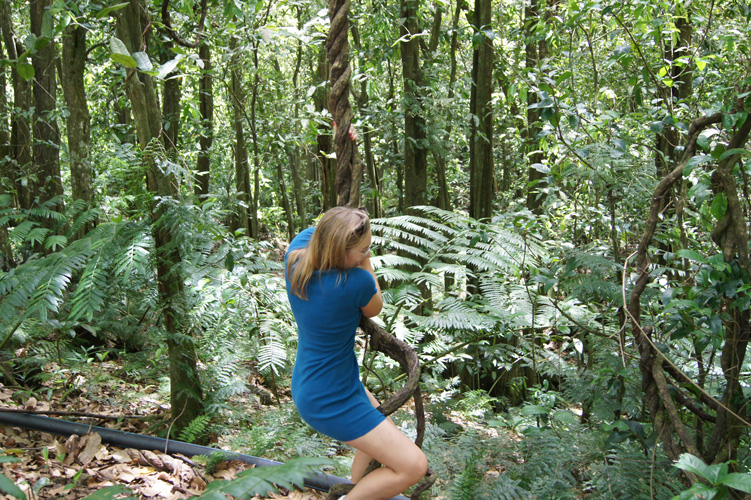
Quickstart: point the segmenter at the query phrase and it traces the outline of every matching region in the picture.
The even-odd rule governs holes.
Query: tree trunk
[[[199,138],[200,149],[197,160],[195,190],[195,194],[200,200],[204,199],[209,195],[210,175],[210,151],[213,141],[213,76],[211,64],[211,54],[208,41],[204,41],[199,48],[199,56],[204,64],[199,81],[199,106],[201,117],[200,140]]]
[[[180,193],[174,177],[163,173],[153,157],[161,153],[165,155],[161,134],[161,114],[153,81],[149,75],[130,69],[126,78],[126,90],[132,106],[136,130],[141,147],[144,151],[144,160],[147,164],[147,186],[153,197],[152,207],[153,233],[155,242],[158,288],[164,324],[167,335],[171,393],[170,397],[172,417],[175,429],[184,428],[203,412],[202,391],[196,366],[197,358],[193,338],[186,334],[180,320],[179,305],[183,298],[183,279],[180,271],[182,263],[178,245],[174,243],[167,225],[157,223],[166,210],[164,205],[158,205],[155,200],[161,197],[177,198]],[[127,7],[117,12],[117,35],[131,52],[141,50],[146,44],[143,38],[148,36],[150,21],[147,17],[147,9],[137,0],[130,0]]]
[[[45,46],[38,50],[31,58],[35,74],[33,81],[34,115],[33,135],[34,133],[33,154],[35,179],[32,183],[32,193],[37,199],[37,203],[42,203],[63,194],[62,181],[59,161],[60,137],[56,118],[54,116],[57,106],[56,97],[57,93],[55,73],[56,55],[54,42],[50,40]],[[30,14],[31,32],[39,38],[52,36],[51,20],[49,33],[43,33],[44,17],[50,15],[47,11],[51,0],[30,0]],[[41,223],[51,223],[52,219],[44,218]]]
[[[383,206],[382,202],[383,194],[381,179],[375,163],[375,159],[372,146],[372,128],[367,122],[362,131],[363,143],[365,154],[366,171],[371,184],[372,194],[369,200],[369,212],[372,217],[376,218],[383,217]],[[364,78],[360,80],[360,92],[357,98],[358,111],[363,115],[368,106],[369,100],[367,89],[367,82]],[[354,25],[352,28],[353,42],[358,53],[362,52],[360,37],[358,28]]]
[[[537,137],[542,127],[539,109],[529,107],[538,103],[538,97],[536,91],[530,87],[527,93],[527,125],[523,134],[528,165],[528,189],[526,206],[532,212],[538,215],[542,214],[545,198],[544,191],[545,175],[537,166],[542,163],[543,157]],[[538,51],[538,42],[536,32],[536,25],[540,22],[539,3],[543,0],[530,0],[525,9],[524,29],[525,35],[525,65],[527,72],[537,72],[541,56]]]
[[[484,32],[491,26],[491,0],[475,0],[475,36],[481,36],[481,42],[474,51],[473,59],[472,78],[473,82],[470,105],[470,204],[469,215],[476,219],[488,219],[492,216],[493,188],[495,184],[493,149],[492,78],[494,61],[492,41]]]
[[[8,174],[9,191],[14,195],[14,204],[20,208],[25,209],[31,208],[33,204],[33,197],[28,186],[29,173],[32,167],[31,144],[31,129],[28,119],[27,114],[31,107],[31,84],[20,76],[16,65],[12,65],[10,73],[13,89],[14,100],[10,115],[11,130],[8,156],[10,163],[5,169]],[[17,41],[13,30],[10,4],[4,0],[0,0],[0,27],[7,52],[9,60],[17,60],[19,54],[24,51],[24,47]]]
[[[392,150],[392,155],[395,163],[396,179],[397,201],[397,212],[404,213],[405,202],[404,187],[404,161],[398,161],[400,154],[398,140],[391,140]],[[395,102],[396,97],[395,70],[392,66],[389,59],[387,60],[388,76],[388,85],[387,102]],[[391,135],[395,138],[399,136],[398,129],[395,123],[391,122],[393,131]]]
[[[12,186],[10,182],[12,178],[11,170],[10,141],[10,129],[9,124],[5,117],[8,116],[8,108],[6,86],[7,82],[6,77],[6,71],[0,72],[0,193],[5,197],[7,193],[7,199],[0,199],[0,209],[4,209],[12,207],[12,197],[8,194],[12,191]],[[8,238],[8,223],[0,223],[0,271],[8,272],[14,265]],[[5,59],[2,38],[0,38],[0,60]],[[1,10],[0,14],[4,14]]]
[[[335,186],[336,164],[330,157],[332,149],[332,136],[330,128],[319,124],[314,155],[317,163],[320,182],[320,205],[323,212],[336,205],[336,190]],[[318,54],[316,72],[313,78],[313,84],[316,89],[312,97],[316,113],[320,114],[326,109],[329,98],[328,69],[325,46],[322,46]]]
[[[232,110],[232,117],[235,136],[234,154],[235,170],[235,179],[237,195],[236,214],[231,225],[232,230],[243,229],[246,236],[251,236],[251,226],[248,214],[251,203],[251,197],[252,193],[250,184],[249,163],[247,146],[245,138],[244,123],[244,112],[245,96],[242,79],[240,55],[237,51],[237,37],[232,37],[230,44],[230,49],[233,55],[231,65],[230,103]]]
[[[252,135],[253,153],[254,181],[254,189],[250,211],[251,238],[257,239],[260,235],[260,228],[258,211],[259,205],[258,201],[260,184],[260,163],[256,116],[256,107],[258,98],[259,76],[258,49],[258,41],[255,41],[253,47],[253,55],[254,73],[252,89],[250,126]]]
[[[71,176],[72,196],[74,200],[82,200],[87,207],[91,206],[93,199],[93,176],[90,155],[91,138],[90,133],[90,116],[84,83],[84,76],[86,57],[86,29],[79,25],[70,25],[66,30],[63,40],[62,59],[62,71],[61,84],[70,116],[67,123],[68,148]],[[96,224],[92,222],[83,229],[83,233],[87,232]]]
[[[418,18],[419,0],[401,0],[401,17],[403,22],[400,26],[400,44],[404,85],[404,125],[405,129],[404,160],[405,206],[407,210],[412,206],[427,204],[427,142],[425,116],[423,99],[424,85],[423,76],[419,56],[419,38],[411,36],[420,32]]]
[[[177,159],[179,143],[179,136],[181,125],[180,116],[181,110],[180,106],[182,93],[182,77],[169,77],[164,82],[162,101],[163,105],[162,110],[163,132],[165,148],[173,161]],[[175,46],[172,40],[166,40],[161,45],[161,61],[163,65],[174,57],[174,53],[171,49]]]
[[[302,231],[307,225],[307,220],[305,203],[306,195],[306,188],[302,181],[301,172],[301,155],[300,147],[296,144],[288,152],[290,163],[293,186],[293,190],[298,218],[298,223],[297,230]],[[295,137],[300,135],[299,119],[300,111],[300,104],[298,82],[299,76],[301,69],[303,54],[303,43],[301,39],[297,46],[295,68],[292,80],[292,86],[295,93],[293,119],[293,133]],[[302,9],[298,8],[298,29],[303,29],[304,25],[302,17]]]

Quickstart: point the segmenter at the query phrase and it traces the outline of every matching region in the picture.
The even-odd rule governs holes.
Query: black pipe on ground
[[[215,448],[138,434],[36,415],[12,412],[4,412],[0,409],[0,424],[66,436],[74,434],[81,435],[91,432],[96,432],[101,436],[102,441],[119,447],[143,450],[157,451],[168,454],[182,454],[189,457],[196,455],[208,455],[218,452],[230,453],[234,458],[259,467],[281,465],[279,462]],[[305,479],[305,486],[322,491],[328,491],[332,485],[350,482],[346,479],[322,473],[318,473]],[[399,495],[389,500],[408,500],[406,497]]]

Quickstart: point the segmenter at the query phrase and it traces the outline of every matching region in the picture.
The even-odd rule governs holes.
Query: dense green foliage
[[[363,153],[363,202],[373,212],[374,262],[387,302],[377,322],[418,351],[429,420],[425,449],[441,479],[433,489],[453,499],[580,498],[672,498],[697,481],[697,473],[709,483],[689,490],[731,495],[745,484],[737,475],[749,469],[749,359],[751,284],[747,232],[749,211],[750,9],[746,2],[569,1],[493,2],[491,26],[474,27],[473,4],[441,0],[419,3],[422,87],[407,99],[400,56],[399,2],[365,1],[351,4],[354,121]],[[171,376],[164,368],[175,343],[195,342],[203,413],[179,430],[178,438],[191,441],[221,434],[243,451],[284,460],[297,456],[334,456],[343,475],[348,461],[340,446],[306,429],[285,398],[296,349],[295,325],[286,300],[280,261],[289,238],[312,223],[329,203],[332,129],[325,64],[328,13],[322,0],[225,0],[221,2],[171,1],[169,24],[160,11],[166,0],[141,2],[151,22],[139,50],[130,50],[117,34],[124,4],[50,1],[39,33],[33,32],[26,2],[2,0],[0,106],[0,358],[3,383],[23,393],[70,400],[83,393],[77,374],[93,385],[113,376],[154,385],[166,400]],[[76,109],[58,91],[56,112],[38,118],[23,82],[35,81],[39,52],[51,42],[62,59],[62,45],[76,25],[86,30],[85,92],[91,131],[86,159],[92,170],[91,200],[77,199],[76,144],[68,138]],[[493,217],[480,221],[468,217],[472,122],[473,52],[488,37],[493,45]],[[152,79],[160,101],[161,137],[176,133],[157,159],[141,150],[136,108],[125,88],[135,78]],[[58,123],[59,179],[45,178],[38,155],[24,160],[23,124]],[[405,153],[415,146],[429,150],[426,206],[405,207]],[[398,388],[403,376],[394,361],[365,350],[363,380],[379,396]],[[405,117],[416,110],[425,116],[424,139],[405,137]],[[196,164],[209,156],[209,194],[196,195]],[[147,181],[151,168],[159,169],[174,189],[157,191]],[[103,374],[95,365],[107,357],[121,360],[122,374]],[[250,397],[275,406],[264,417],[243,406]],[[61,194],[46,200],[41,185],[59,181]],[[441,176],[445,177],[451,209],[441,207]],[[415,432],[407,413],[395,417],[406,432]],[[183,284],[173,295],[164,290],[169,277]],[[177,96],[177,116],[168,115],[168,98]],[[213,115],[207,115],[205,95],[212,94]],[[153,431],[167,434],[167,416]],[[29,138],[25,150],[40,146]]]

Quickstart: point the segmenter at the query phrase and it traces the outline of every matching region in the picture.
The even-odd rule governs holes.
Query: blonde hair
[[[325,212],[318,223],[311,239],[306,247],[292,251],[288,257],[287,270],[291,293],[303,299],[307,299],[307,290],[308,284],[315,271],[344,270],[346,267],[347,251],[357,246],[366,237],[370,230],[369,218],[365,209],[355,209],[347,207],[334,207]]]

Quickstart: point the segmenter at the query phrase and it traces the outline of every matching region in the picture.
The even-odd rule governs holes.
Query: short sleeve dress
[[[317,431],[341,441],[351,441],[364,435],[381,423],[386,417],[373,407],[360,380],[357,359],[354,351],[355,333],[362,315],[360,308],[368,304],[377,291],[375,282],[369,272],[360,268],[346,270],[316,271],[310,279],[305,300],[290,293],[290,284],[287,278],[287,294],[298,328],[298,346],[291,387],[293,399],[300,415],[304,421]],[[285,256],[285,278],[288,252],[307,246],[313,234],[314,228],[308,228],[293,239]]]

